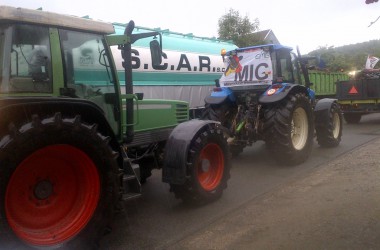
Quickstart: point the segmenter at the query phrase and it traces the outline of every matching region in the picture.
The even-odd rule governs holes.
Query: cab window
[[[29,92],[50,93],[52,92],[51,69],[51,61],[49,35],[49,30],[45,27],[39,27],[31,25],[14,25],[11,29],[11,40],[10,63],[9,86],[2,86],[2,92]]]
[[[285,82],[290,82],[290,83],[294,82],[293,69],[291,58],[289,51],[285,50],[280,50],[276,53],[277,59],[277,75],[278,81]]]

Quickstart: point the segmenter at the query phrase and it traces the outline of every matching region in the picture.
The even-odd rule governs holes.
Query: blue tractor
[[[310,155],[315,134],[319,145],[323,147],[334,147],[340,144],[342,133],[342,114],[337,100],[327,98],[316,100],[314,91],[310,89],[311,84],[308,75],[308,62],[310,58],[301,57],[298,49],[296,54],[292,52],[292,48],[283,45],[268,44],[264,45],[235,49],[227,52],[222,50],[222,56],[227,68],[221,78],[216,81],[216,86],[210,95],[205,98],[205,108],[201,118],[219,121],[224,132],[228,137],[229,151],[235,156],[242,152],[244,148],[259,140],[265,141],[266,145],[274,159],[281,164],[294,165],[304,162]]]

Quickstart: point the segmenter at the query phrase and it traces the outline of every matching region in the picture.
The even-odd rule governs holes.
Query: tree
[[[231,8],[228,13],[227,13],[220,18],[218,23],[219,25],[218,33],[219,35],[219,39],[226,40],[231,40],[239,47],[243,47],[252,45],[256,44],[260,42],[252,33],[259,29],[259,20],[256,18],[252,23],[247,15],[245,17],[241,17],[239,12],[234,10]]]

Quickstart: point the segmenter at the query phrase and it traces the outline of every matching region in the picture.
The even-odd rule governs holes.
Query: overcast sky
[[[281,43],[292,47],[299,46],[302,54],[309,52],[321,46],[340,46],[377,39],[380,39],[380,20],[369,28],[370,23],[380,17],[380,2],[367,5],[364,0],[222,0],[190,0],[186,1],[176,0],[90,0],[0,0],[0,4],[12,6],[36,9],[40,7],[44,10],[79,16],[89,15],[92,19],[98,19],[109,22],[117,22],[126,23],[131,19],[135,21],[136,25],[151,28],[160,28],[182,33],[192,33],[197,36],[217,37],[218,19],[225,14],[232,8],[238,11],[243,16],[247,15],[253,23],[256,17],[260,22],[260,30],[272,29]]]

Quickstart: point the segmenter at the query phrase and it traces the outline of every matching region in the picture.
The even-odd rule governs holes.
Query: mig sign
[[[261,84],[271,84],[273,79],[272,64],[270,56],[270,52],[261,48],[255,48],[242,51],[237,51],[237,53],[226,58],[225,63],[226,69],[220,80],[220,87],[243,86]]]

